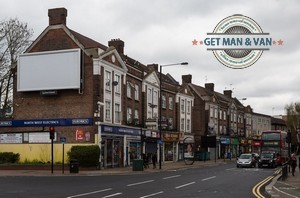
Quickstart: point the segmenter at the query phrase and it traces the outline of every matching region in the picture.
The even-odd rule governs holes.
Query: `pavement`
[[[300,198],[300,168],[296,168],[296,171],[294,176],[293,177],[291,172],[288,172],[288,175],[286,179],[284,181],[282,178],[280,173],[276,176],[273,178],[272,182],[268,184],[265,188],[268,195],[273,198],[278,198],[276,197],[285,198]]]
[[[62,170],[54,170],[52,174],[51,169],[47,170],[0,170],[0,177],[23,176],[93,176],[110,175],[114,175],[119,174],[119,175],[142,174],[146,174],[164,171],[173,171],[193,168],[197,168],[211,166],[215,166],[228,163],[235,163],[235,160],[221,159],[216,160],[200,161],[196,161],[191,165],[187,164],[183,161],[175,162],[167,162],[163,163],[160,170],[158,163],[155,169],[152,168],[152,164],[147,168],[142,171],[134,171],[133,168],[134,167],[110,168],[98,170],[82,169],[79,167],[78,173],[71,173],[66,168],[63,173]],[[288,172],[288,177],[284,180],[282,180],[280,171],[275,171],[277,172],[271,182],[265,187],[266,193],[268,197],[277,198],[277,197],[284,198],[300,198],[300,169],[297,168],[296,171],[295,176],[292,176],[291,172]]]

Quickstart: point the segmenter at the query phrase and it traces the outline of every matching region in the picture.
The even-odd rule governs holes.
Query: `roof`
[[[92,39],[82,35],[79,33],[75,31],[68,28],[69,30],[79,42],[83,45],[85,49],[94,48],[100,48],[104,50],[106,50],[108,47],[100,43],[95,41]]]

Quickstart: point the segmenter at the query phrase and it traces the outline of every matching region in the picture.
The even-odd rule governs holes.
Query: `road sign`
[[[158,145],[159,144],[162,144],[164,142],[161,140],[157,140]]]
[[[60,141],[61,143],[65,143],[66,141],[66,137],[60,137]]]

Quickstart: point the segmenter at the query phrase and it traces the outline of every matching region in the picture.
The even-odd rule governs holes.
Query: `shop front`
[[[227,158],[227,154],[230,153],[230,137],[228,136],[220,136],[219,143],[220,141],[220,149],[221,155],[222,157],[220,158]]]
[[[179,138],[179,134],[177,133],[165,133],[163,134],[164,150],[164,157],[165,161],[177,161],[178,146]]]
[[[106,168],[122,167],[130,165],[134,159],[140,158],[141,154],[141,130],[136,128],[129,128],[114,126],[105,125],[101,125],[102,142],[101,143],[101,153],[103,161],[103,166]]]
[[[231,143],[231,157],[234,158],[238,156],[239,152],[239,141],[237,137],[232,137],[230,141]]]
[[[260,154],[261,150],[261,141],[257,139],[253,139],[252,142],[251,146],[252,144],[252,151],[253,153],[257,153]]]
[[[239,144],[240,144],[239,149],[239,154],[244,153],[251,153],[252,151],[252,139],[241,138]]]
[[[178,161],[182,161],[183,160],[188,156],[193,157],[194,155],[195,140],[193,135],[189,134],[186,134],[182,132],[180,133],[179,134],[178,154]]]

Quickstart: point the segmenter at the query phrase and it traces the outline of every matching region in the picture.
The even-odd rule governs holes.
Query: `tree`
[[[300,136],[299,132],[300,128],[300,104],[299,102],[295,102],[290,104],[285,107],[287,115],[287,127],[291,130],[292,136],[293,137],[295,138],[291,138],[297,141],[291,141],[295,143],[297,142],[297,151],[295,152],[298,152],[300,143]]]
[[[13,70],[17,64],[18,56],[25,51],[32,42],[30,39],[33,34],[33,30],[29,28],[26,23],[20,22],[16,17],[15,19],[11,19],[7,21],[0,21],[0,117],[3,117],[8,110],[12,108],[13,92]]]

